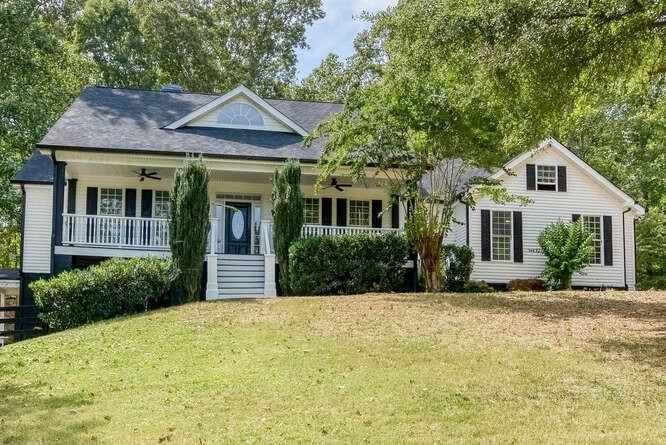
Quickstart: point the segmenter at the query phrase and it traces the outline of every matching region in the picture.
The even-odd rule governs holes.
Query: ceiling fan
[[[333,187],[339,191],[344,191],[344,187],[352,187],[352,184],[344,184],[338,183],[338,182],[337,178],[333,177],[329,186],[323,188],[325,189]]]
[[[140,178],[140,182],[143,182],[146,178],[156,180],[161,180],[161,178],[157,176],[156,177],[157,173],[156,171],[148,173],[147,173],[145,168],[142,168],[140,172],[133,172]]]

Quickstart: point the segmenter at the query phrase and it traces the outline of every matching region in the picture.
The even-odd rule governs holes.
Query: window
[[[370,227],[370,205],[369,201],[355,200],[349,200],[349,226],[359,226]]]
[[[233,103],[224,107],[218,114],[217,121],[223,124],[243,126],[263,126],[264,122],[260,113],[253,107],[244,103]]]
[[[320,200],[317,198],[304,198],[304,224],[320,224]]]
[[[538,190],[556,190],[557,182],[557,172],[555,166],[541,165],[537,165],[537,176],[536,181]]]
[[[253,254],[260,254],[261,252],[261,208],[258,204],[253,207]]]
[[[503,261],[510,261],[511,259],[512,220],[510,211],[492,211],[492,260]]]
[[[154,204],[154,210],[153,215],[157,218],[168,218],[170,204],[169,195],[169,191],[155,191]]]
[[[123,190],[114,188],[101,188],[100,192],[99,215],[122,216],[123,208]]]
[[[593,249],[592,253],[590,257],[590,264],[601,264],[601,216],[582,216],[583,227],[592,234],[593,238],[592,243]]]

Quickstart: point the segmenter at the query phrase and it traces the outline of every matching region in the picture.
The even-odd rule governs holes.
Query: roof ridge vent
[[[179,93],[183,92],[183,88],[180,85],[171,83],[167,83],[161,87],[160,91],[165,92]]]

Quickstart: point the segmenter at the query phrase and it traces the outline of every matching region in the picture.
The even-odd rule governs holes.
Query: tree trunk
[[[440,261],[441,253],[433,251],[431,252],[425,251],[421,253],[422,267],[426,283],[426,292],[430,293],[433,292],[438,292],[441,290],[440,269]]]

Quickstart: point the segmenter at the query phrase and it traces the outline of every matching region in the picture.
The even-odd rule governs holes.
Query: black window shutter
[[[95,187],[87,187],[86,202],[86,215],[96,215],[97,213],[98,193],[98,189]]]
[[[336,201],[336,205],[337,215],[336,222],[337,226],[343,226],[343,227],[347,225],[347,200],[344,198],[338,198]]]
[[[382,228],[382,220],[381,216],[382,208],[382,200],[372,200],[371,205],[371,226],[374,228]]]
[[[482,261],[490,261],[491,257],[491,250],[490,227],[490,210],[481,210],[481,257]]]
[[[575,222],[579,220],[581,216],[580,214],[572,214],[572,222]]]
[[[321,198],[322,212],[322,225],[331,226],[332,224],[332,198]]]
[[[136,189],[125,189],[125,217],[136,217]]]
[[[67,182],[68,191],[67,196],[68,200],[67,205],[67,213],[72,214],[76,214],[76,199],[77,179],[68,179]]]
[[[392,203],[391,208],[391,227],[394,228],[399,228],[399,204],[397,201]]]
[[[526,167],[527,190],[535,190],[536,188],[536,172],[535,165],[533,164],[527,164]]]
[[[96,215],[97,213],[98,193],[98,189],[95,187],[87,187],[86,194],[86,215]],[[95,226],[94,221],[88,220],[87,223],[86,232],[87,242],[93,242],[95,238]]]
[[[605,215],[603,218],[603,240],[604,262],[604,266],[613,266],[613,256],[612,233],[612,217]]]
[[[522,212],[514,211],[513,214],[513,258],[515,262],[523,263],[523,233],[522,216]]]
[[[566,166],[557,166],[558,187],[558,191],[562,192],[566,192],[567,190],[567,173]]]
[[[153,190],[141,190],[141,217],[146,218],[152,217],[152,204]]]

